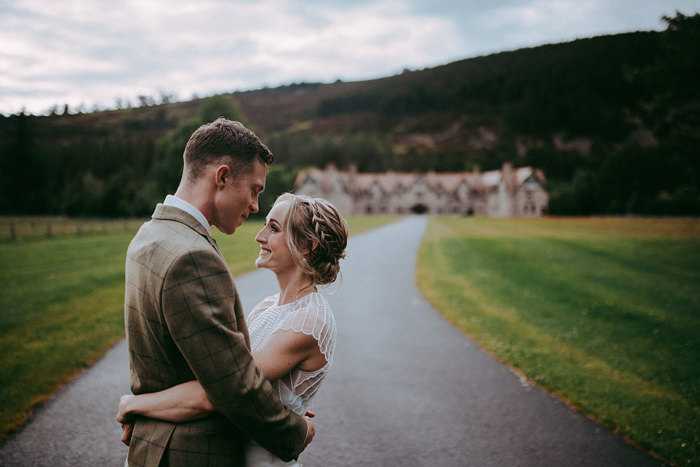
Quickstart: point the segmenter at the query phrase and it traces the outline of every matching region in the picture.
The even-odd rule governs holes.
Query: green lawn
[[[417,276],[422,292],[439,311],[486,349],[522,371],[525,375],[638,444],[682,465],[700,463],[700,220],[619,218],[508,220],[476,218],[432,218],[420,249]]]
[[[0,438],[23,423],[32,410],[78,371],[90,364],[123,336],[124,265],[126,249],[135,232],[134,227],[125,231],[120,225],[116,232],[83,234],[79,236],[67,234],[24,240],[0,242]],[[248,221],[232,236],[214,234],[235,276],[253,269],[260,248],[253,238],[262,225],[261,221]],[[392,221],[396,218],[349,217],[352,234]],[[36,221],[14,218],[18,231],[28,231],[27,223]],[[74,225],[62,219],[61,224]]]
[[[113,233],[134,231],[146,219],[120,219],[70,218],[63,216],[0,216],[0,242],[59,237],[64,236],[87,235],[95,233]]]

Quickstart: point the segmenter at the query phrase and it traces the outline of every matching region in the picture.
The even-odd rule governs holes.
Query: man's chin
[[[233,226],[233,227],[229,235],[233,234],[243,223],[242,221],[237,224],[238,225]]]

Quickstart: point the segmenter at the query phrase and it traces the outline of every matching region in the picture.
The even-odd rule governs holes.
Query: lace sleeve
[[[254,307],[251,311],[247,318],[248,325],[255,320],[258,315],[266,310],[271,306],[277,303],[278,298],[280,294],[275,294],[265,298]]]
[[[317,293],[308,295],[309,299],[304,301],[297,309],[287,315],[280,323],[277,330],[290,330],[313,336],[316,340],[320,349],[329,365],[330,366],[332,362],[336,339],[336,325],[334,317],[330,308],[324,297]]]

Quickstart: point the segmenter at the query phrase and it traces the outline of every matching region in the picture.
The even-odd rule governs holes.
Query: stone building
[[[324,169],[311,169],[300,171],[295,182],[295,193],[324,198],[330,201],[344,214],[399,214],[422,213],[440,215],[479,215],[493,217],[533,217],[546,215],[548,206],[548,195],[544,176],[541,170],[530,167],[513,168],[512,164],[506,163],[501,170],[452,173],[401,173],[397,172],[375,173],[358,173],[354,165],[348,170],[339,170],[331,164]]]

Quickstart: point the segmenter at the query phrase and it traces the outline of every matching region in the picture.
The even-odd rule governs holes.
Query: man
[[[141,466],[170,465],[242,465],[248,436],[283,460],[295,459],[313,437],[315,430],[311,422],[287,409],[273,393],[269,382],[251,359],[248,331],[241,305],[230,271],[211,234],[211,225],[228,235],[233,234],[249,215],[258,211],[258,196],[264,189],[266,172],[274,157],[256,135],[239,123],[221,118],[196,129],[185,147],[183,176],[176,193],[157,206],[151,220],[142,226],[128,248],[126,266],[125,321],[130,360],[130,383],[133,394],[155,392],[196,378],[201,383],[217,414],[189,423],[177,424],[146,418],[136,418],[130,441],[128,464]]]

